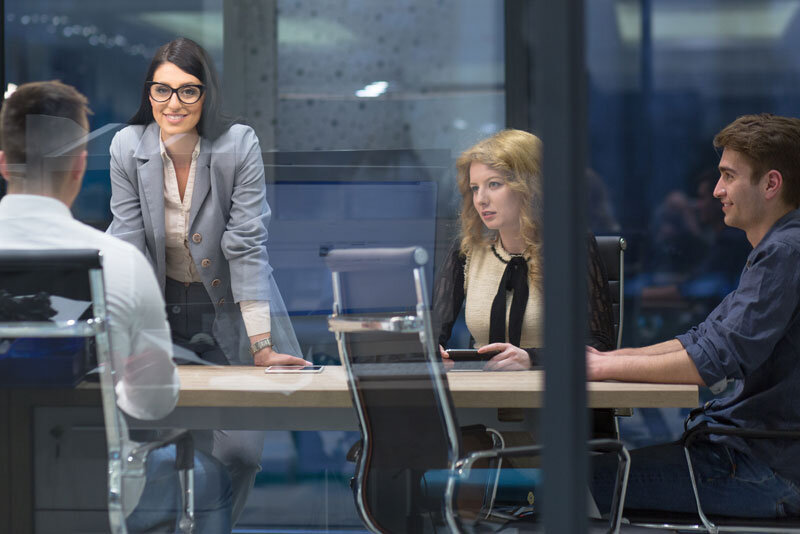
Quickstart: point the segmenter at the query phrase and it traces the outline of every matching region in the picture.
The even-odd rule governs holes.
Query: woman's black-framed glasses
[[[176,89],[162,83],[150,81],[146,83],[149,87],[149,95],[154,101],[162,103],[170,100],[173,93],[177,94],[179,100],[185,104],[193,104],[200,100],[206,88],[202,85],[185,85],[181,86]]]

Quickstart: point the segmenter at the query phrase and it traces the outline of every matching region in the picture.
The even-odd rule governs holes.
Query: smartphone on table
[[[452,368],[453,371],[483,371],[486,362],[500,352],[492,351],[484,353],[480,353],[475,349],[447,349],[446,351],[451,360],[455,363]]]
[[[265,369],[265,373],[319,373],[323,371],[324,367],[323,365],[294,366],[294,365],[279,365],[275,366],[269,366]]]
[[[479,353],[477,349],[446,349],[448,356],[455,362],[469,361],[474,362],[478,361],[482,362],[486,362],[500,352],[496,351],[492,351],[483,353]]]

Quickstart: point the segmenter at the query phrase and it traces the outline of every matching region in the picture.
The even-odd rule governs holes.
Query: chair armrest
[[[171,430],[164,436],[157,440],[144,443],[133,449],[128,458],[136,458],[140,459],[145,457],[152,451],[172,444],[176,444],[176,469],[181,470],[186,469],[190,469],[194,467],[194,447],[192,435],[188,430]]]
[[[533,456],[542,452],[542,445],[527,445],[525,446],[508,447],[501,449],[493,449],[471,453],[458,463],[460,468],[468,472],[474,462],[481,459],[505,458],[518,457]],[[597,452],[613,452],[622,453],[625,449],[623,445],[620,441],[608,439],[589,440],[587,444],[590,450]]]
[[[630,465],[630,456],[627,450],[620,441],[609,439],[596,439],[587,442],[588,448],[596,452],[615,452],[619,460],[611,509],[608,533],[618,533],[621,525]],[[459,476],[468,476],[473,463],[480,459],[529,456],[541,453],[544,448],[540,445],[530,445],[483,451],[479,451],[471,454],[456,463],[455,469]]]
[[[590,450],[594,452],[619,452],[626,450],[621,441],[613,439],[594,439],[587,442]]]
[[[700,437],[708,435],[724,435],[741,437],[751,439],[800,439],[800,431],[786,430],[774,430],[752,429],[723,427],[702,423],[684,432],[682,439],[683,444],[686,448],[694,441]]]
[[[482,459],[508,458],[515,457],[534,456],[542,451],[542,445],[528,445],[524,446],[509,447],[501,449],[493,449],[475,452],[470,454],[456,463],[456,468],[467,474],[475,462]]]

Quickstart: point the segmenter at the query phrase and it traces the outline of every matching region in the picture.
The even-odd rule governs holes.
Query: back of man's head
[[[58,189],[62,180],[75,168],[75,159],[85,151],[88,125],[87,114],[91,113],[86,97],[70,86],[57,81],[25,83],[15,90],[5,101],[0,112],[0,148],[3,152],[6,169],[5,176],[9,183],[9,191],[39,194]]]
[[[800,207],[800,119],[766,114],[746,115],[740,117],[720,131],[714,139],[714,147],[733,150],[745,156],[753,168],[752,182],[756,183],[769,170],[778,170],[783,178],[782,199],[786,204],[795,208]]]

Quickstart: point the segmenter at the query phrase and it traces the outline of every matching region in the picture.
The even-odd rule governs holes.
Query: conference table
[[[140,426],[198,428],[297,430],[357,430],[357,423],[343,368],[329,365],[319,374],[267,374],[262,367],[240,367],[179,366],[181,387],[178,405],[171,415],[159,421],[148,421]],[[52,464],[38,475],[46,477],[38,488],[34,487],[36,457],[52,455],[61,434],[80,434],[94,428],[99,448],[103,446],[99,388],[94,382],[71,389],[0,389],[0,532],[31,532],[35,515],[41,521],[48,513],[58,521],[62,514],[75,515],[72,509],[63,512],[35,510],[37,496],[55,469]],[[447,378],[460,425],[481,423],[500,429],[534,429],[536,415],[543,406],[544,372],[535,370],[512,372],[447,372]],[[695,407],[698,402],[698,388],[694,386],[608,382],[589,382],[586,387],[589,407],[641,408],[646,407]],[[67,460],[65,447],[61,464],[81,466],[83,452],[77,451],[77,460]],[[521,418],[498,418],[498,412],[509,413],[509,408],[516,409]],[[93,512],[103,521],[105,512],[99,509]],[[98,476],[103,476],[103,465],[98,465]],[[102,498],[103,483],[97,489]]]
[[[148,421],[146,425],[198,428],[309,430],[328,430],[357,429],[357,422],[343,367],[327,365],[321,373],[265,373],[263,368],[237,367],[180,366],[179,371],[181,387],[178,405],[171,415],[155,423]],[[503,422],[497,420],[497,409],[516,409],[527,412],[544,407],[544,372],[540,370],[510,372],[450,371],[446,375],[460,424],[482,423],[503,427]],[[610,382],[588,382],[587,387],[587,403],[591,408],[695,407],[698,403],[698,387],[685,385]]]

